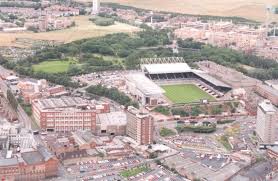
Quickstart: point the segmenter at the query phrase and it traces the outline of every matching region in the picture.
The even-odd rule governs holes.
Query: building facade
[[[53,130],[57,132],[67,132],[79,130],[90,130],[94,132],[96,131],[96,107],[94,103],[77,97],[62,97],[60,98],[55,98],[35,100],[32,103],[32,107],[33,115],[37,123],[41,129],[46,130]]]
[[[36,181],[43,180],[46,178],[57,176],[58,168],[58,159],[54,156],[48,152],[43,147],[39,147],[38,150],[36,150],[28,152],[24,152],[20,154],[15,157],[7,159],[6,158],[2,159],[0,159],[0,177],[2,180],[15,181],[13,180],[20,181]]]
[[[97,15],[99,13],[100,9],[100,0],[93,0],[92,5],[92,15]]]
[[[277,109],[273,106],[269,100],[265,100],[259,104],[257,109],[257,113],[256,130],[257,134],[260,138],[261,139],[261,143],[268,144],[272,144],[275,142],[277,129],[276,130],[278,119],[278,113]]]
[[[154,122],[151,116],[147,113],[142,112],[135,108],[130,106],[127,110],[127,128],[126,132],[128,136],[135,140],[138,144],[143,145],[152,144],[153,140]]]

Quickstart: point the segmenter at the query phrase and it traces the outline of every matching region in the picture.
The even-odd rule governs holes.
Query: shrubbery
[[[211,124],[205,125],[187,125],[181,126],[181,125],[176,127],[176,128],[179,133],[186,132],[202,133],[211,133],[216,131],[216,124],[212,123]]]
[[[160,133],[160,136],[164,137],[171,136],[176,134],[173,130],[166,128],[162,128],[159,133]]]
[[[91,87],[87,88],[87,92],[94,95],[106,97],[122,105],[127,106],[133,106],[138,108],[139,107],[138,103],[133,101],[127,96],[123,93],[118,90],[119,89],[113,88],[106,88],[106,87],[99,84],[100,85],[94,86],[89,86]]]
[[[99,17],[93,17],[95,18],[91,18],[89,19],[97,25],[100,26],[109,26],[114,24],[115,22],[113,18]]]

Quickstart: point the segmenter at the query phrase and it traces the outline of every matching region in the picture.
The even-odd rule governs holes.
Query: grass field
[[[199,88],[195,85],[191,84],[181,84],[179,85],[167,85],[161,86],[165,91],[166,92],[165,95],[168,99],[174,103],[184,103],[197,102],[202,99],[212,100],[216,100],[214,98]]]
[[[39,72],[39,71],[49,73],[57,73],[66,72],[68,69],[71,62],[72,61],[65,61],[58,60],[54,61],[45,61],[38,64],[36,64],[32,66],[34,70],[34,71]]]
[[[101,2],[110,2],[119,3],[124,5],[128,5],[140,8],[156,10],[182,13],[189,14],[193,14],[223,16],[237,16],[259,21],[264,21],[266,14],[265,10],[267,5],[274,5],[272,6],[278,5],[278,0],[193,0],[134,0],[104,0]],[[75,0],[82,2],[91,2],[91,0]],[[275,15],[276,20],[278,20],[278,15]]]
[[[138,167],[127,170],[125,170],[120,173],[122,177],[123,176],[125,178],[130,178],[128,177],[134,176],[140,173],[149,171],[149,168],[145,166],[140,166],[142,167]]]
[[[108,26],[98,26],[93,23],[94,22],[89,21],[89,16],[75,16],[77,17],[72,17],[76,24],[77,25],[68,29],[54,31],[46,32],[35,33],[31,32],[7,33],[0,33],[0,46],[13,46],[22,47],[22,45],[16,42],[17,39],[24,38],[34,40],[51,40],[58,41],[66,43],[86,38],[96,37],[103,36],[107,34],[118,33],[122,32],[126,33],[130,33],[134,32],[139,31],[139,28],[129,25],[121,23],[116,22],[114,25]]]

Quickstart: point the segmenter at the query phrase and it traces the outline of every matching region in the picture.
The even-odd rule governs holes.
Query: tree
[[[12,107],[16,110],[17,110],[18,104],[18,103],[15,97],[9,88],[7,91],[7,98]]]
[[[199,106],[195,106],[191,108],[191,115],[193,116],[197,116],[202,113],[200,107]]]

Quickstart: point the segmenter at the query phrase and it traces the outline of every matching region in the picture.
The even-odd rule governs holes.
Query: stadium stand
[[[167,82],[178,80],[196,80],[198,86],[205,91],[214,96],[217,97],[223,96],[224,94],[232,89],[229,85],[217,79],[202,71],[198,70],[191,69],[185,61],[180,57],[169,57],[165,58],[150,58],[141,60],[141,69],[143,73],[144,71],[145,76],[152,80],[156,82],[163,81],[169,81]]]

